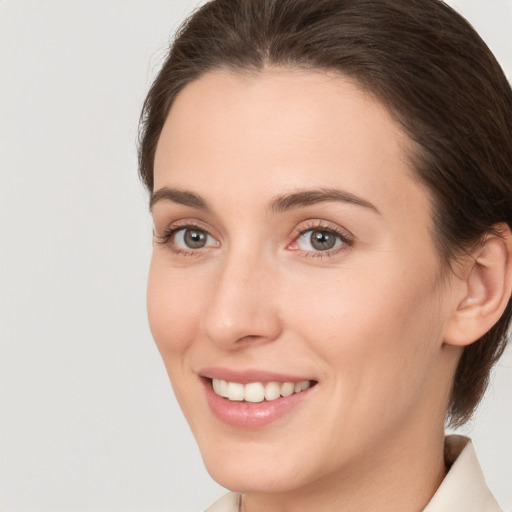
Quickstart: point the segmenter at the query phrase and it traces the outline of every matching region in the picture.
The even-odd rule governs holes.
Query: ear
[[[463,290],[456,299],[454,310],[446,326],[444,340],[446,344],[462,347],[473,343],[489,331],[502,315],[510,299],[512,292],[512,232],[507,224],[498,224],[495,229],[496,234],[490,233],[485,237],[484,241],[467,261],[464,266],[463,286],[457,289]]]

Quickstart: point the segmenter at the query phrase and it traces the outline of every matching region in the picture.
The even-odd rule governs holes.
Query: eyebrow
[[[311,189],[299,191],[279,196],[272,200],[270,204],[270,209],[275,213],[282,213],[286,211],[306,206],[327,202],[339,202],[351,204],[367,208],[372,210],[379,214],[379,210],[370,202],[344,190],[329,188],[322,188],[320,189]],[[198,194],[188,191],[166,187],[164,187],[151,194],[149,207],[151,212],[153,207],[157,202],[166,201],[172,202],[209,212],[212,210],[207,201]]]
[[[326,202],[339,202],[352,204],[370,209],[380,214],[376,206],[368,201],[357,196],[347,191],[330,188],[322,188],[320,189],[304,190],[280,196],[273,200],[271,204],[272,211],[279,213],[292,209],[316,204]]]
[[[153,207],[157,202],[166,201],[171,202],[210,212],[211,209],[206,200],[199,195],[191,192],[167,187],[164,187],[151,194],[149,206],[150,211],[152,211]]]

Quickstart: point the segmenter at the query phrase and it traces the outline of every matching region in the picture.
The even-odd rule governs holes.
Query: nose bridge
[[[274,275],[274,267],[264,256],[261,252],[251,251],[249,247],[239,247],[229,252],[219,266],[218,272],[204,319],[204,329],[207,337],[213,342],[226,348],[236,348],[241,340],[270,341],[277,337],[280,329],[278,314],[274,299],[276,292],[277,282]]]

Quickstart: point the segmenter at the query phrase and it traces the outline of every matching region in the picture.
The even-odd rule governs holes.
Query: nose
[[[223,261],[218,270],[209,303],[203,319],[203,328],[206,335],[212,342],[225,350],[236,350],[247,346],[247,342],[251,342],[251,346],[275,340],[279,337],[281,330],[281,324],[278,312],[277,301],[278,282],[275,264],[255,255],[239,254],[232,254]]]

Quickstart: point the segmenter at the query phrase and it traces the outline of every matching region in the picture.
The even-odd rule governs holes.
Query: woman
[[[206,467],[217,482],[234,491],[209,509],[213,511],[392,510],[463,511],[500,510],[485,485],[469,441],[460,437],[444,438],[445,419],[457,426],[468,420],[484,392],[491,367],[503,352],[511,313],[512,267],[512,91],[496,60],[472,28],[450,8],[436,0],[215,0],[200,8],[181,29],[144,105],[140,151],[140,173],[150,192],[155,238],[148,288],[148,319],[177,397],[199,445]]]

